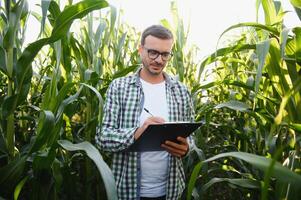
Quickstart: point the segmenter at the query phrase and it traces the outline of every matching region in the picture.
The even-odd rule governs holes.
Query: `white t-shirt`
[[[141,152],[141,181],[140,196],[145,197],[155,197],[164,196],[166,193],[166,187],[168,175],[168,153],[165,151],[154,151],[150,152]],[[165,119],[165,121],[168,121],[168,109],[166,97],[165,81],[158,84],[152,84],[140,79],[141,81],[145,99],[144,100],[144,107],[154,116],[158,116]],[[140,127],[146,119],[152,115],[143,110],[140,119]]]

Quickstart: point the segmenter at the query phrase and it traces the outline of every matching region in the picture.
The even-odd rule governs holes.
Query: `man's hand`
[[[173,155],[174,156],[179,157],[183,157],[188,151],[189,150],[189,146],[186,138],[181,137],[177,137],[177,141],[178,139],[179,143],[177,143],[169,141],[165,141],[165,143],[161,145],[162,147],[166,149],[166,151]]]
[[[146,129],[149,125],[154,124],[161,124],[165,122],[165,120],[163,118],[154,116],[152,117],[150,117],[146,119],[141,127],[140,127],[136,130],[134,135],[135,139],[136,141]]]

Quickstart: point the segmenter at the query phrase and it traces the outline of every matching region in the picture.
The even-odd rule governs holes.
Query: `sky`
[[[215,50],[219,36],[226,29],[232,25],[243,22],[256,22],[256,15],[255,6],[256,0],[174,0],[177,5],[179,14],[183,19],[186,26],[190,23],[190,31],[188,37],[189,44],[194,44],[199,47],[199,60],[210,54]],[[172,18],[170,10],[170,4],[171,0],[106,0],[112,5],[118,9],[122,9],[123,11],[122,19],[131,26],[142,32],[145,28],[153,24],[158,24],[162,18],[172,22]],[[291,11],[286,14],[284,18],[284,24],[289,28],[300,26],[301,24],[291,5],[288,0],[280,0],[285,11]],[[26,38],[27,42],[32,42],[39,31],[39,27],[33,26],[30,33],[29,38]],[[41,3],[41,0],[29,0],[30,8],[33,9],[35,4]],[[29,19],[29,26],[34,24],[34,19]],[[263,17],[261,13],[260,20],[263,23]]]
[[[190,31],[188,37],[189,43],[197,45],[199,48],[199,55],[200,59],[214,52],[220,35],[223,31],[232,25],[244,22],[256,22],[256,8],[255,6],[256,0],[178,0],[174,0],[176,3],[178,8],[179,14],[183,19],[186,25],[190,24]],[[172,22],[170,10],[170,0],[109,0],[109,2],[118,8],[122,8],[124,11],[123,17],[126,22],[141,31],[150,25],[159,23],[160,20],[165,18]],[[288,12],[284,18],[284,22],[287,27],[291,27],[300,26],[301,24],[297,16],[294,12]],[[284,9],[288,11],[295,11],[288,0],[281,0],[281,3]],[[263,16],[263,12],[261,12],[260,21],[264,23]]]

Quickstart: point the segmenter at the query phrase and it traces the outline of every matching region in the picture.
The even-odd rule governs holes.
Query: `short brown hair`
[[[173,35],[171,31],[163,26],[161,25],[153,25],[147,28],[146,28],[142,34],[141,41],[141,45],[144,45],[145,43],[145,38],[150,35],[151,35],[157,38],[164,39],[173,39]]]

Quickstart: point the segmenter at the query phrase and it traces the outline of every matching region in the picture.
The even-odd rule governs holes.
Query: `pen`
[[[144,108],[145,111],[152,116],[153,116],[148,109]]]

